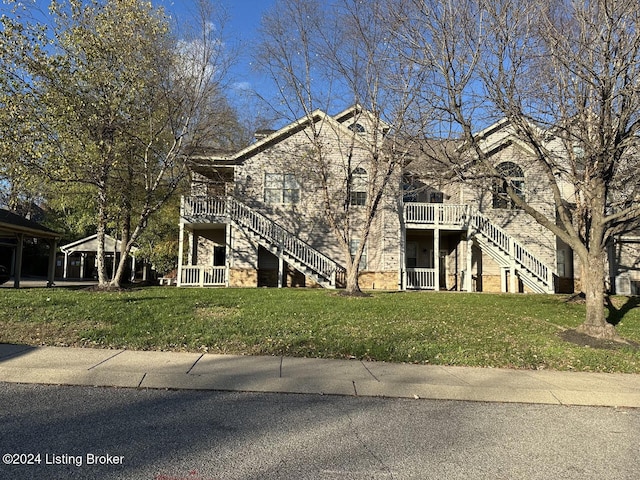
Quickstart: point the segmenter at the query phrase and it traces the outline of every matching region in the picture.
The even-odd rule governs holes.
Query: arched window
[[[519,208],[514,203],[507,193],[507,186],[510,185],[514,190],[517,196],[524,200],[524,193],[525,181],[523,171],[519,166],[512,162],[504,162],[497,165],[496,169],[498,173],[502,178],[497,179],[493,188],[493,208],[498,209],[515,209]]]
[[[351,174],[350,183],[350,196],[349,194],[350,205],[356,205],[360,206],[366,204],[368,185],[368,174],[362,167],[356,167]]]

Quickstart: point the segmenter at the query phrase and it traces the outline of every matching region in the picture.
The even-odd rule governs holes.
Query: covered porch
[[[188,223],[180,222],[178,268],[176,286],[181,287],[195,286],[202,287],[208,286],[223,287],[229,285],[229,264],[226,246],[230,244],[230,226],[223,223]]]
[[[408,202],[404,206],[403,213],[404,217],[403,250],[402,289],[427,290],[445,290],[472,291],[472,241],[468,234],[468,205]]]

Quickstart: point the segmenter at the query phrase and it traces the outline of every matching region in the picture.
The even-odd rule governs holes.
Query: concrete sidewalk
[[[517,370],[401,364],[392,363],[281,357],[220,355],[209,354],[54,347],[31,347],[22,345],[0,344],[0,382],[77,385],[170,389],[185,389],[373,396],[387,397],[571,405],[584,405],[640,408],[640,375]]]

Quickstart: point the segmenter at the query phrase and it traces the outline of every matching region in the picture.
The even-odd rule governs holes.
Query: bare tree
[[[398,190],[399,176],[407,149],[400,137],[415,88],[402,88],[411,83],[411,71],[398,62],[397,52],[390,48],[386,21],[387,15],[381,3],[350,0],[330,2],[299,0],[279,0],[263,20],[262,42],[257,59],[273,78],[281,93],[282,114],[290,118],[307,118],[309,126],[305,149],[298,165],[317,188],[317,200],[322,206],[322,215],[339,245],[346,270],[346,292],[359,293],[359,268],[373,224],[384,202],[384,195]],[[357,104],[357,115],[350,122],[351,130],[325,122],[314,122],[316,111],[344,108]],[[366,136],[357,130],[360,122],[367,125]],[[327,145],[327,131],[336,141]]]
[[[403,27],[394,29],[404,51],[429,80],[423,94],[424,102],[439,111],[439,126],[466,142],[465,156],[477,167],[483,167],[486,175],[501,178],[477,133],[498,118],[507,118],[520,142],[527,145],[552,194],[555,210],[549,215],[517,192],[517,186],[503,176],[502,181],[510,200],[571,247],[582,263],[581,285],[586,297],[587,315],[579,331],[595,336],[615,337],[615,328],[606,322],[604,307],[607,246],[615,236],[638,227],[639,217],[638,137],[640,125],[640,13],[634,0],[607,1],[489,0],[393,0],[396,23],[401,20]]]

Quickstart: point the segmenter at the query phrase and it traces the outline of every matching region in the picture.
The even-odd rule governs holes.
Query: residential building
[[[336,231],[327,219],[322,187],[339,193],[349,186],[348,207],[356,213],[351,220],[355,232],[362,221],[356,210],[369,204],[367,185],[372,182],[374,166],[367,154],[367,143],[385,141],[383,128],[357,106],[333,116],[318,111],[276,131],[263,132],[252,145],[235,153],[203,155],[193,159],[191,196],[182,198],[178,286],[319,286],[333,288],[341,285],[346,253],[337,240]],[[416,154],[403,157],[401,166],[390,179],[373,220],[360,266],[360,286],[366,289],[402,290],[409,289],[548,293],[573,291],[579,287],[579,264],[569,246],[514,206],[501,185],[490,178],[479,182],[438,181],[430,171],[433,166],[426,157]],[[519,141],[508,122],[502,121],[479,133],[484,151],[494,158],[496,169],[507,175],[526,200],[549,218],[556,218],[552,193],[527,146]],[[636,293],[640,281],[638,253],[639,237],[625,236],[611,246],[610,285],[623,293]],[[314,145],[323,145],[322,160],[319,164]],[[355,251],[361,239],[352,236],[349,248]],[[319,174],[331,180],[325,186],[318,184]],[[563,193],[570,197],[572,189],[563,185]]]

